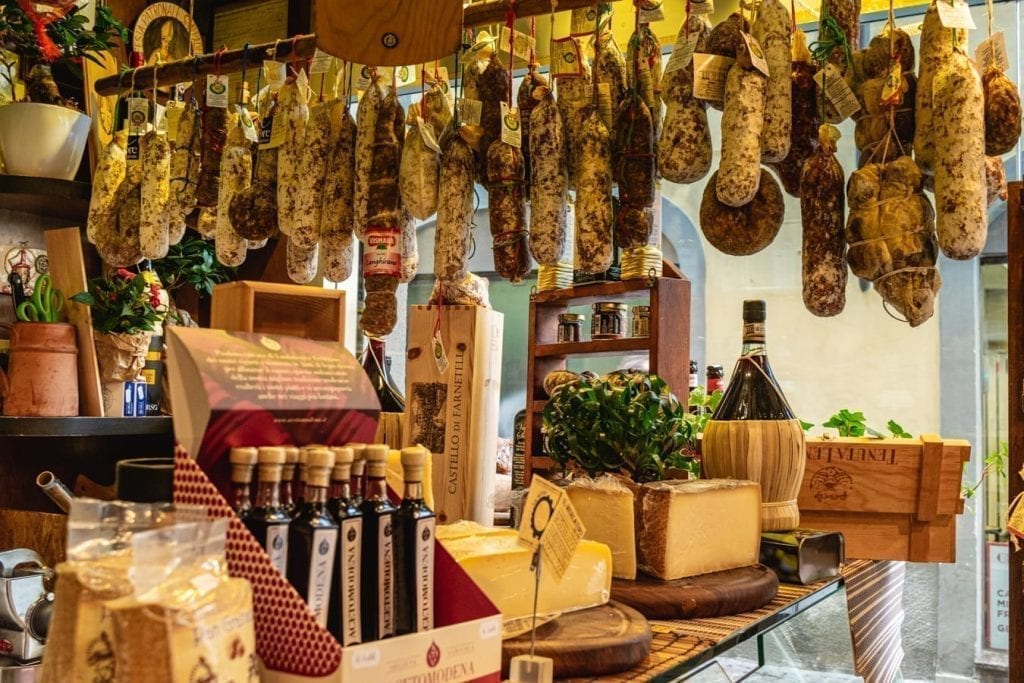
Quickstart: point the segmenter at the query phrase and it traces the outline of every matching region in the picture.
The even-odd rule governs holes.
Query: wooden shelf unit
[[[28,177],[0,174],[0,207],[8,210],[84,222],[88,209],[92,186],[88,183],[61,179]]]
[[[548,398],[542,387],[544,378],[551,371],[566,368],[569,357],[592,357],[646,352],[649,357],[649,370],[665,379],[672,391],[680,396],[688,390],[690,349],[690,281],[681,276],[591,284],[538,293],[531,298],[529,317],[526,437],[526,454],[524,468],[524,482],[527,486],[534,470],[547,471],[555,464],[543,451],[541,432],[541,414]],[[599,301],[626,301],[647,299],[651,308],[650,337],[558,343],[557,338],[558,315],[568,311],[570,306],[593,303]],[[584,338],[589,338],[589,313],[584,326]]]

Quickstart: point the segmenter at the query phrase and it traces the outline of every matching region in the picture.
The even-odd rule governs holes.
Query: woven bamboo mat
[[[681,620],[650,620],[653,637],[650,653],[644,661],[629,671],[616,675],[609,675],[591,679],[574,679],[575,683],[586,681],[646,681],[672,670],[686,661],[699,659],[718,644],[787,608],[802,599],[834,583],[835,579],[806,586],[780,583],[779,592],[772,602],[757,610],[732,616],[707,619]],[[842,570],[843,576],[848,578],[871,566],[873,562],[860,560],[848,563]]]

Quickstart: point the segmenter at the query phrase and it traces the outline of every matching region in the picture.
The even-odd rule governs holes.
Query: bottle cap
[[[367,476],[380,477],[384,477],[386,473],[386,465],[388,456],[391,450],[387,444],[373,444],[367,446],[365,450],[365,454],[367,465],[366,470]]]
[[[275,483],[280,482],[281,478],[282,466],[286,460],[286,453],[284,447],[260,447],[258,452],[259,474],[259,478],[261,482],[270,482]]]
[[[363,476],[365,469],[365,454],[366,444],[362,443],[353,442],[346,444],[346,447],[351,448],[353,452],[354,459],[351,468],[351,472],[353,476]]]
[[[743,305],[743,321],[750,323],[765,322],[766,318],[766,302],[763,300],[744,300]]]
[[[421,445],[407,447],[402,449],[400,458],[403,469],[404,482],[422,482],[425,465],[430,454],[428,450]]]
[[[252,447],[236,447],[231,449],[229,459],[232,465],[232,481],[236,483],[243,483],[247,484],[251,482],[252,478],[253,469],[257,461],[257,449]]]
[[[331,449],[335,456],[335,462],[332,474],[332,479],[336,481],[345,481],[349,479],[351,475],[351,469],[354,457],[352,448],[348,447],[336,447]]]
[[[285,450],[286,459],[285,463],[294,465],[298,461],[300,450],[299,448],[293,445],[286,445],[281,447]]]
[[[335,458],[334,454],[329,448],[315,448],[306,450],[307,484],[313,486],[326,487],[328,483],[330,472],[333,467]]]

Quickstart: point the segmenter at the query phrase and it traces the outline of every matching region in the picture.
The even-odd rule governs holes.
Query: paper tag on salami
[[[400,277],[401,273],[401,233],[398,227],[374,226],[368,226],[365,231],[366,243],[363,258],[364,275],[368,276],[372,275]]]
[[[840,117],[840,121],[845,120],[861,109],[860,104],[854,92],[835,66],[828,63],[824,69],[815,74],[814,80],[819,89],[824,89],[828,100],[836,110]]]
[[[300,102],[308,102],[314,99],[311,90],[309,83],[309,79],[304,69],[300,69],[296,77],[295,84],[298,94]]]
[[[893,61],[890,66],[880,96],[880,104],[886,107],[897,106],[901,104],[903,99],[903,87],[902,66],[899,61]]]
[[[166,104],[166,113],[165,118],[167,125],[167,130],[168,138],[173,141],[177,138],[177,133],[181,119],[185,114],[185,103],[181,100],[168,100]],[[180,114],[176,113],[180,109]],[[173,110],[175,113],[171,113]]]
[[[560,580],[568,568],[577,548],[585,533],[585,528],[564,489],[559,487],[539,476],[535,475],[532,479],[523,509],[518,539],[533,549],[540,547],[542,565],[554,573],[556,580]]]
[[[447,67],[439,66],[434,69],[427,69],[425,72],[425,82],[430,85],[438,84],[443,86],[448,84],[449,79]]]
[[[652,9],[641,9],[639,12],[639,23],[644,24],[649,24],[655,22],[664,20],[665,17],[662,5],[659,4],[658,6]]]
[[[665,67],[664,73],[667,74],[684,69],[689,65],[692,60],[700,34],[697,30],[688,32],[682,31],[679,36],[673,48],[672,54]]]
[[[923,29],[923,22],[917,22],[915,23],[906,25],[897,27],[897,28],[905,33],[910,37],[920,35]]]
[[[938,11],[940,22],[945,28],[954,29],[965,29],[972,30],[976,28],[973,18],[970,11],[970,6],[962,0],[937,0],[936,7]]]
[[[153,119],[152,123],[154,129],[165,134],[167,131],[167,126],[166,107],[156,102],[153,109]]]
[[[127,119],[128,131],[130,135],[139,135],[145,133],[149,117],[149,99],[138,97],[130,97],[127,103]]]
[[[253,122],[253,120],[247,108],[243,105],[235,105],[239,123],[242,127],[245,138],[251,142],[259,142],[259,134]]]
[[[460,123],[467,125],[472,125],[476,126],[480,125],[480,120],[482,109],[482,103],[478,100],[460,98],[457,102],[458,119]]]
[[[355,88],[358,90],[363,91],[367,90],[370,86],[372,78],[372,71],[370,66],[363,65],[358,67],[357,75],[355,79]]]
[[[272,149],[280,146],[284,141],[286,128],[286,124],[280,113],[276,113],[263,118],[260,134],[260,140],[259,149]]]
[[[529,61],[531,53],[535,53],[535,47],[536,41],[526,33],[517,30],[514,34],[515,44],[512,49],[515,56],[525,62]],[[502,26],[499,36],[499,41],[498,50],[501,55],[507,55],[509,51],[510,32],[507,26]]]
[[[501,140],[507,144],[511,145],[518,148],[522,146],[522,130],[519,112],[517,108],[511,107],[505,102],[501,102],[501,115],[502,125]]]
[[[554,78],[579,78],[583,76],[584,71],[580,45],[576,38],[569,37],[553,40],[551,44],[551,72]]]
[[[1005,39],[1003,31],[996,31],[988,38],[982,41],[976,49],[976,59],[979,71],[983,74],[994,65],[1004,72],[1009,69],[1009,62],[1005,43]]]
[[[228,88],[229,82],[227,75],[221,75],[209,74],[207,77],[206,102],[206,107],[223,108],[227,108],[229,104]]]
[[[573,9],[571,13],[570,35],[574,37],[593,35],[595,29],[597,20],[598,6],[590,6],[588,7]]]
[[[713,14],[715,9],[713,0],[690,0],[690,13],[694,15],[709,15]]]
[[[310,61],[309,70],[310,75],[327,73],[330,69],[334,58],[330,55],[316,48],[312,60]]]
[[[741,34],[748,50],[753,67],[764,74],[765,76],[769,76],[769,67],[762,49],[759,43],[754,37],[747,33],[741,31]]]
[[[440,374],[444,374],[447,370],[449,366],[449,362],[447,356],[441,334],[440,321],[439,319],[435,325],[431,340],[431,352],[437,367]]]
[[[278,91],[285,83],[287,76],[287,65],[282,62],[268,60],[263,62],[264,78],[272,92]]]
[[[416,117],[416,126],[425,146],[429,149],[439,154],[442,153],[432,130],[431,126],[427,125],[421,117]]]
[[[695,53],[693,57],[694,67],[694,98],[712,101],[724,101],[725,85],[729,70],[735,60],[728,57],[704,53]]]

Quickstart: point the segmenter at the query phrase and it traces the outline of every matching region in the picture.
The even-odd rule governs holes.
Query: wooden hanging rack
[[[219,55],[211,53],[165,63],[157,67],[149,66],[140,67],[116,76],[108,76],[95,82],[95,92],[102,96],[118,95],[133,85],[136,90],[146,90],[155,87],[189,82],[213,73],[239,73],[243,67],[255,69],[260,67],[264,60],[286,61],[313,58],[317,43],[314,33],[292,38],[249,46],[247,50],[243,49],[227,50]],[[509,6],[508,0],[493,0],[468,6],[464,11],[464,27],[473,27],[504,23]],[[515,5],[517,19],[550,14],[553,0],[516,0]],[[596,0],[557,0],[557,12],[597,5]],[[157,81],[154,85],[154,70]]]

